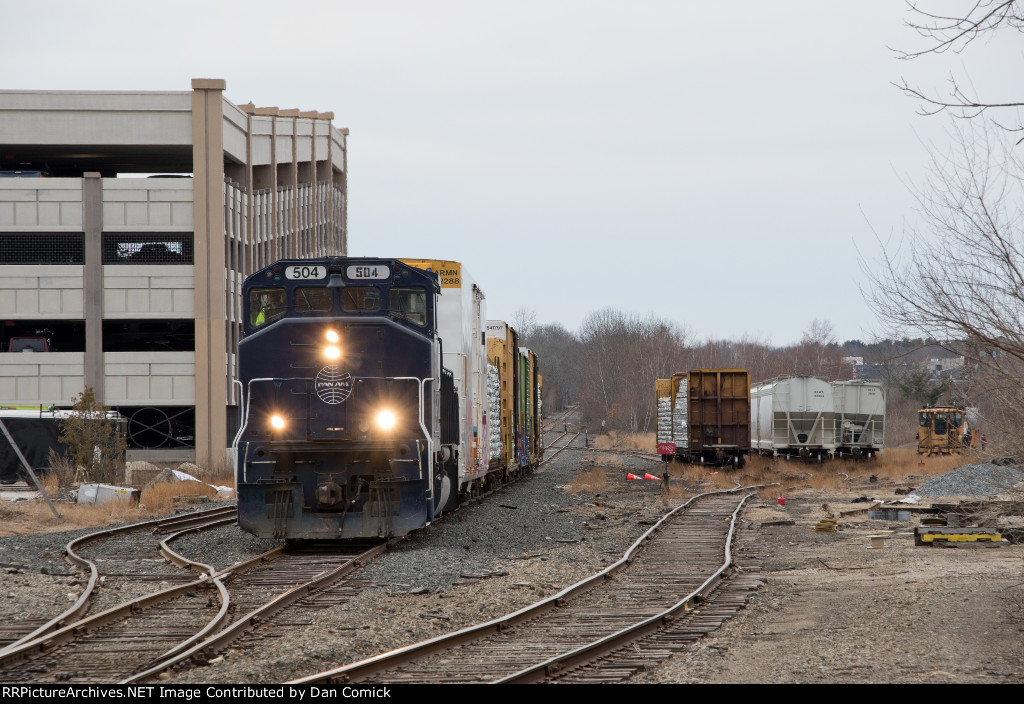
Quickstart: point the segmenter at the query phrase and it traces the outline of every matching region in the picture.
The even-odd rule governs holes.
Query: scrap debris
[[[932,546],[938,543],[974,543],[979,542],[1001,544],[1002,536],[998,533],[984,528],[941,528],[929,526],[922,526],[915,529],[915,545],[919,546],[926,545]]]

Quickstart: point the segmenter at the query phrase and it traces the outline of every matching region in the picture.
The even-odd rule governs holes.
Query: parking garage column
[[[104,372],[104,358],[102,346],[103,300],[104,292],[102,246],[102,222],[103,206],[102,183],[99,172],[84,172],[82,185],[83,223],[85,246],[83,293],[86,334],[84,360],[84,385],[93,388],[97,402],[105,403]]]
[[[225,212],[223,134],[223,93],[227,83],[221,79],[192,79],[192,96],[194,252],[195,341],[196,463],[205,468],[214,469],[225,465],[228,444],[226,407],[227,393],[227,318],[225,268]]]

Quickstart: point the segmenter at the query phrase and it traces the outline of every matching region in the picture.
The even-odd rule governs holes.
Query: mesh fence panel
[[[84,233],[9,232],[0,234],[0,264],[84,264]]]
[[[132,264],[136,263],[159,264],[193,264],[193,233],[102,233],[103,264]]]

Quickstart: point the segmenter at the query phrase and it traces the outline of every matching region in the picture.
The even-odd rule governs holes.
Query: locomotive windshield
[[[929,414],[923,412],[919,414],[919,423],[920,427],[929,427],[930,423]]]
[[[284,288],[259,288],[250,290],[249,297],[250,325],[255,328],[265,325],[283,316],[286,311],[286,294]]]
[[[391,287],[389,298],[389,307],[391,312],[418,325],[425,326],[427,322],[426,318],[427,314],[426,289],[418,287]]]
[[[246,320],[249,330],[258,329],[287,316],[376,316],[389,314],[413,325],[429,329],[433,324],[432,314],[433,299],[427,296],[434,293],[429,287],[411,285],[426,277],[420,272],[405,272],[391,280],[389,267],[379,266],[365,267],[352,265],[346,282],[339,274],[326,275],[324,266],[285,267],[285,279],[279,287],[280,275],[263,285],[262,279],[246,291]],[[275,270],[268,270],[259,277],[273,279]],[[400,279],[407,279],[404,285],[391,285]],[[352,278],[373,280],[351,281]]]
[[[342,309],[348,312],[363,311],[376,311],[380,309],[381,301],[380,289],[374,287],[365,287],[352,286],[342,289]]]
[[[332,306],[330,289],[322,287],[300,287],[295,290],[295,303],[294,308],[296,312],[330,312]]]
[[[947,431],[947,418],[946,414],[935,414],[934,419],[934,433],[938,435],[944,435]]]

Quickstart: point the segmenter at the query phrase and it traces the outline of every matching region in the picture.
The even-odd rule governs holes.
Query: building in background
[[[65,406],[88,385],[100,400],[128,417],[129,442],[135,457],[191,459],[208,468],[224,463],[239,417],[240,394],[235,379],[235,353],[241,328],[241,283],[246,275],[281,257],[339,256],[347,253],[347,130],[333,127],[333,114],[233,104],[224,97],[224,80],[194,79],[191,92],[0,91],[0,227],[0,406]]]

